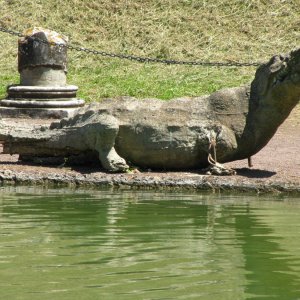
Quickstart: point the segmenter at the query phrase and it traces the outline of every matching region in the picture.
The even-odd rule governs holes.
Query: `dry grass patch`
[[[28,27],[37,26],[47,27],[69,36],[71,43],[105,51],[163,58],[192,60],[235,61],[264,61],[274,54],[287,51],[299,45],[300,29],[300,6],[298,0],[217,0],[198,1],[194,0],[109,0],[71,0],[67,1],[53,0],[0,0],[1,12],[0,25],[22,31]],[[232,86],[248,82],[255,72],[253,68],[228,69],[193,67],[150,65],[140,65],[130,62],[104,58],[71,51],[69,55],[70,82],[80,85],[82,96],[89,100],[120,95],[130,95],[140,97],[160,97],[165,99],[187,95],[204,94],[225,86]],[[16,81],[16,38],[0,32],[0,72],[0,94],[3,96],[6,85]]]

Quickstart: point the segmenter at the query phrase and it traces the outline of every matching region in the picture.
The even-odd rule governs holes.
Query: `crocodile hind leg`
[[[118,155],[114,147],[116,138],[118,134],[119,128],[119,124],[118,120],[114,117],[109,115],[103,114],[105,115],[98,115],[96,119],[81,128],[83,134],[91,150],[96,150],[99,154],[99,158],[103,167],[104,168],[109,171],[116,172],[122,172],[126,171],[129,167],[124,159]]]

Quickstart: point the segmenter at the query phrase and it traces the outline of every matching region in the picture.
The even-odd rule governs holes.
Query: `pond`
[[[87,190],[80,190],[2,187],[0,199],[0,277],[1,299],[171,299],[300,299],[300,198],[286,198],[282,196],[256,196],[175,192]]]

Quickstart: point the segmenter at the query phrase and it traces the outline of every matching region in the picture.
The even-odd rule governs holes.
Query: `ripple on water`
[[[190,193],[161,193],[121,191],[113,193],[109,191],[71,191],[44,190],[34,194],[11,191],[1,194],[0,205],[0,261],[1,275],[0,286],[3,299],[182,299],[246,299],[250,297],[260,297],[276,299],[296,299],[300,297],[299,292],[300,257],[298,249],[300,245],[298,213],[300,202],[286,199],[274,201],[272,199]]]

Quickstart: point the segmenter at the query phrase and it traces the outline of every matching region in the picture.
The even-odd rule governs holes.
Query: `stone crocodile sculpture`
[[[300,99],[300,48],[285,55],[278,55],[271,58],[269,62],[258,67],[253,82],[248,86],[224,89],[207,96],[188,98],[182,98],[166,101],[155,99],[138,100],[133,98],[125,97],[114,99],[107,99],[87,107],[72,118],[52,123],[49,128],[41,127],[33,129],[11,127],[0,120],[0,140],[4,144],[3,153],[20,154],[21,159],[32,157],[62,157],[67,158],[76,155],[92,155],[96,152],[103,167],[110,171],[125,171],[131,166],[163,170],[184,170],[204,168],[209,165],[208,159],[209,149],[214,139],[216,145],[218,162],[225,162],[248,158],[264,147],[275,133],[280,124],[284,121]]]

